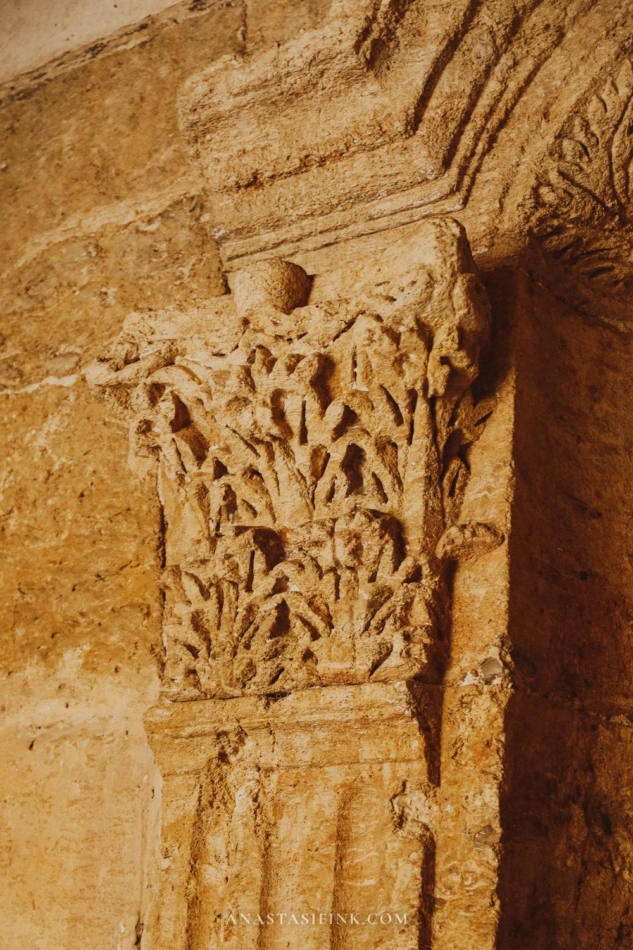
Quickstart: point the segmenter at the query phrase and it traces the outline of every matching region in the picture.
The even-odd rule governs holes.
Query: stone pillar
[[[207,313],[156,313],[131,317],[109,353],[92,365],[88,378],[128,419],[135,455],[156,457],[164,526],[164,698],[148,719],[148,730],[164,779],[161,883],[150,935],[154,950],[195,950],[212,947],[382,947],[404,950],[430,946],[436,889],[436,852],[443,859],[441,829],[456,809],[441,798],[443,684],[450,664],[451,598],[455,562],[472,563],[501,544],[504,535],[495,524],[461,517],[472,447],[483,431],[491,401],[474,399],[473,386],[490,329],[490,310],[460,225],[448,220],[424,225],[408,254],[387,256],[374,281],[348,279],[344,296],[311,302],[311,279],[299,265],[277,260],[254,264],[236,276],[233,295],[212,302]],[[496,790],[471,815],[491,814],[481,833],[496,840]],[[481,683],[499,679],[503,666],[493,657]],[[495,717],[479,710],[475,729],[485,732]],[[478,796],[478,782],[469,774],[470,792]],[[491,901],[494,877],[483,882]],[[462,861],[460,842],[450,852]]]
[[[279,698],[244,697],[236,700],[164,704],[149,715],[148,730],[164,778],[163,873],[152,928],[156,950],[192,950],[200,948],[361,947],[417,948],[428,938],[434,862],[433,814],[434,792],[428,776],[428,737],[421,719],[425,690],[406,684],[369,684],[298,691]]]

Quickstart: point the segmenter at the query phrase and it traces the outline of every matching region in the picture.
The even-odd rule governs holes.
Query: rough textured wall
[[[95,50],[46,79],[34,79],[15,96],[7,83],[0,108],[0,186],[2,213],[2,327],[0,339],[2,595],[2,847],[3,887],[0,902],[3,946],[53,949],[134,947],[142,899],[142,854],[155,820],[152,809],[157,778],[140,720],[156,693],[160,622],[157,545],[159,512],[152,485],[129,470],[127,438],[109,426],[101,406],[87,391],[79,371],[120,328],[125,315],[133,309],[196,304],[225,289],[195,174],[186,160],[176,125],[176,96],[185,78],[215,57],[238,49],[266,47],[314,24],[325,10],[314,4],[217,4],[195,13],[179,6],[104,50]]]

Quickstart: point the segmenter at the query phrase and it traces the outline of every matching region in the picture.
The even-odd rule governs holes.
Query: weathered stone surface
[[[447,6],[433,4],[336,0],[323,26],[244,63],[227,55],[188,81],[179,105],[182,127],[193,154],[199,161],[217,211],[214,235],[222,245],[228,266],[236,267],[238,259],[267,257],[274,253],[294,254],[329,243],[408,224],[432,214],[453,213],[463,208],[481,165],[514,106],[525,95],[534,77],[586,11],[586,3],[526,2],[457,2]],[[510,166],[517,161],[516,151],[506,158]]]
[[[449,624],[448,564],[474,565],[503,543],[506,514],[504,506],[485,509],[492,521],[460,520],[469,485],[466,453],[481,436],[496,400],[471,393],[490,326],[489,306],[459,225],[448,221],[425,225],[410,244],[391,249],[370,271],[362,264],[328,275],[325,288],[296,265],[278,260],[254,265],[233,277],[234,297],[220,299],[212,310],[133,315],[107,353],[88,367],[87,378],[129,428],[133,455],[157,458],[164,541],[163,697],[182,702],[191,744],[171,743],[160,730],[173,717],[167,706],[157,707],[150,722],[165,784],[164,862],[152,922],[151,946],[243,945],[259,939],[257,929],[241,933],[239,897],[275,929],[266,932],[274,945],[306,939],[285,931],[277,908],[297,903],[296,919],[315,915],[341,945],[361,939],[348,929],[350,912],[367,919],[386,905],[408,923],[381,936],[384,946],[427,945],[432,933],[434,892],[459,895],[450,879],[457,852],[451,833],[442,835],[440,736]],[[472,696],[461,743],[488,741],[492,760],[484,785],[486,804],[465,809],[491,839],[473,838],[475,848],[489,848],[484,867],[462,846],[490,905],[495,878],[499,790],[499,717],[504,705],[504,668],[494,651],[463,684],[497,684],[493,695]],[[341,824],[358,795],[381,800],[384,813],[364,847],[366,897],[352,909],[344,855],[349,832]],[[404,855],[397,846],[409,812],[426,816],[406,889],[401,888]],[[409,720],[413,715],[416,753],[400,748],[394,703],[409,680]],[[307,878],[279,888],[285,866],[272,866],[289,850]],[[290,828],[313,815],[319,815],[319,843]],[[245,693],[275,696],[272,708],[229,699]],[[303,760],[283,738],[298,718]],[[345,754],[338,731],[348,705],[351,749]],[[337,749],[332,763],[320,762],[320,747]],[[497,917],[481,922],[484,946]],[[372,870],[372,854],[385,852],[382,870]],[[392,725],[383,739],[378,725],[384,715]],[[476,775],[471,773],[471,793],[479,801]],[[370,757],[356,764],[359,744]],[[278,827],[288,839],[273,846]],[[315,929],[309,939],[319,941],[326,931]],[[328,296],[327,283],[345,295]],[[435,880],[438,856],[445,874]],[[254,803],[242,813],[243,796]],[[249,723],[266,712],[265,724]]]
[[[128,468],[128,439],[117,431],[82,381],[81,369],[100,352],[131,310],[167,306],[195,307],[226,291],[218,254],[208,235],[208,207],[198,195],[198,175],[187,162],[177,129],[176,100],[184,77],[214,56],[242,46],[243,8],[220,4],[190,13],[187,5],[81,55],[39,70],[40,76],[20,77],[3,87],[0,111],[0,186],[2,201],[2,326],[0,330],[0,486],[2,730],[2,893],[0,897],[1,945],[49,950],[83,950],[86,946],[132,950],[141,938],[159,824],[160,782],[142,725],[142,714],[156,698],[161,660],[159,508],[151,486]],[[261,8],[255,44],[276,42],[275,30],[264,33]],[[304,18],[298,5],[294,22],[297,30],[314,23],[315,7]]]
[[[256,918],[262,916],[268,946],[321,946],[330,941],[346,946],[416,947],[429,935],[435,848],[432,829],[437,820],[437,806],[425,762],[426,749],[436,738],[418,720],[425,699],[402,684],[300,691],[277,701],[242,699],[228,702],[188,703],[155,709],[147,723],[164,779],[163,875],[150,936],[155,947],[256,947],[263,939]]]
[[[469,4],[232,1],[182,4],[6,84],[0,92],[0,195],[3,206],[0,377],[2,407],[3,688],[3,941],[39,950],[335,946],[491,950],[608,949],[631,946],[630,669],[630,314],[631,6],[628,0],[478,0]],[[260,928],[228,919],[231,911],[325,913],[326,922]],[[357,928],[335,917],[356,896],[365,916],[389,906],[409,921]],[[114,420],[132,422],[132,448]],[[104,409],[94,388],[114,397]]]
[[[418,946],[431,940],[433,893],[450,885],[435,879],[436,855],[444,856],[437,801],[444,670],[450,609],[444,562],[471,561],[499,546],[504,533],[492,524],[459,520],[469,476],[464,453],[480,436],[495,401],[474,401],[471,389],[489,332],[490,310],[459,225],[447,220],[422,227],[414,243],[385,254],[369,282],[362,266],[329,279],[345,287],[346,295],[311,303],[311,280],[299,266],[278,260],[254,265],[234,278],[234,299],[224,298],[210,311],[132,316],[108,352],[90,365],[86,377],[129,425],[132,453],[157,458],[164,541],[164,698],[186,702],[185,719],[200,741],[165,752],[163,866],[149,940],[154,947],[256,944],[258,929],[242,934],[239,901],[274,927],[266,938],[282,946],[305,938],[285,932],[281,904],[297,919],[315,916],[341,946],[358,943],[352,920],[396,915],[405,922],[380,936],[383,946]],[[230,700],[244,692],[277,697],[263,725],[250,721],[266,709]],[[471,718],[477,735],[497,719],[504,700]],[[482,682],[502,680],[503,666],[493,656],[482,661]],[[161,757],[166,746],[159,725],[173,714],[159,706],[151,725]],[[412,747],[398,740],[398,716],[413,720]],[[498,773],[489,791],[488,813],[497,828]],[[407,680],[412,686],[408,713],[393,707]],[[381,810],[369,830],[361,815],[376,797]],[[340,725],[349,705],[349,752],[341,744]],[[496,852],[481,885],[492,895]],[[289,850],[297,873],[286,883]],[[393,723],[381,739],[380,721]],[[379,682],[396,684],[393,697]],[[316,946],[325,931],[310,931]],[[214,696],[207,705],[190,700]]]
[[[346,298],[309,306],[310,280],[300,267],[279,261],[256,265],[235,279],[235,305],[226,299],[208,314],[169,313],[128,319],[121,338],[86,371],[89,381],[118,404],[129,423],[134,452],[157,456],[165,535],[164,607],[165,687],[174,698],[239,695],[242,691],[271,692],[326,684],[416,678],[437,679],[443,663],[438,645],[448,612],[440,562],[498,544],[503,536],[491,526],[458,524],[467,471],[462,453],[479,437],[490,403],[475,404],[468,388],[476,377],[480,350],[489,333],[489,308],[457,224],[444,222],[428,226],[420,235],[415,257],[384,268],[384,278]]]

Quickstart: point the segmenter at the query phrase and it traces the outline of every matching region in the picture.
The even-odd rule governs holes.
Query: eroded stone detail
[[[441,658],[437,639],[446,611],[439,555],[451,557],[500,537],[481,526],[451,530],[438,550],[444,532],[456,524],[468,469],[467,448],[477,437],[490,405],[474,405],[470,386],[477,374],[480,347],[488,332],[489,311],[462,233],[451,221],[429,226],[420,261],[352,298],[309,304],[310,280],[300,267],[279,260],[256,265],[237,277],[233,301],[223,298],[204,319],[171,314],[132,317],[106,357],[93,365],[89,377],[131,415],[134,450],[159,459],[159,490],[165,517],[165,688],[177,698],[280,692],[308,686],[437,677]]]
[[[549,159],[540,173],[534,194],[535,208],[533,230],[551,260],[558,264],[556,281],[563,275],[565,293],[574,300],[597,292],[602,310],[602,296],[605,292],[615,296],[627,295],[633,284],[633,234],[631,169],[633,161],[633,64],[626,58],[609,77],[595,86],[566,122],[552,147]],[[572,280],[565,279],[565,272],[571,272]]]
[[[251,58],[224,57],[188,81],[179,103],[180,125],[212,195],[216,225],[214,232],[229,267],[280,252],[290,255],[339,240],[462,209],[482,162],[509,114],[545,61],[550,57],[585,5],[577,0],[562,5],[554,0],[455,0],[450,5],[391,0],[335,0],[323,26]]]
[[[418,717],[423,700],[401,683],[329,688],[293,694],[275,701],[251,696],[228,702],[169,704],[154,708],[146,723],[163,775],[163,863],[160,890],[147,936],[152,950],[194,950],[298,947],[383,948],[390,950],[413,950],[429,944],[434,878],[434,854],[438,815],[437,793],[428,780],[429,751]]]

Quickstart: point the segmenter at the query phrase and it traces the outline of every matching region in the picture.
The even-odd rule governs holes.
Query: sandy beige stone
[[[491,0],[451,4],[309,0],[183,3],[7,83],[0,92],[0,194],[3,209],[0,374],[2,409],[2,693],[3,938],[7,946],[51,950],[247,946],[421,946],[435,950],[609,950],[632,947],[629,748],[631,731],[630,332],[631,7],[627,0]],[[360,891],[363,913],[374,904],[411,906],[411,923],[360,929],[338,919],[293,929],[232,924],[227,911],[282,913],[290,902],[336,914]]]
[[[496,401],[485,395],[476,402],[471,391],[490,329],[490,308],[459,225],[448,220],[424,225],[413,242],[385,254],[371,278],[362,263],[328,279],[348,292],[328,301],[299,266],[278,260],[255,264],[233,277],[234,298],[224,298],[206,312],[133,315],[109,350],[86,369],[87,380],[129,427],[132,452],[158,460],[158,487],[164,526],[163,700],[185,701],[182,739],[174,746],[160,730],[173,717],[169,702],[153,711],[150,726],[164,781],[163,869],[148,939],[155,947],[256,945],[261,938],[252,915],[264,922],[270,946],[314,942],[416,947],[432,938],[434,893],[451,893],[451,868],[464,859],[490,904],[496,881],[500,777],[498,760],[504,692],[468,698],[463,743],[489,743],[492,764],[482,785],[471,771],[469,789],[476,804],[457,809],[462,830],[466,814],[476,825],[473,854],[443,835],[440,775],[443,694],[450,603],[447,585],[449,563],[475,564],[504,542],[503,526],[460,517],[469,482],[465,453],[480,437]],[[505,674],[496,645],[463,684],[501,684]],[[273,697],[274,706],[250,706],[232,697],[248,694]],[[385,932],[350,930],[358,916],[367,926],[389,917]],[[309,931],[284,929],[284,913],[308,921]],[[383,802],[371,827],[360,817],[371,802]],[[398,715],[416,727],[398,739]],[[399,714],[397,697],[409,690],[409,711]],[[495,913],[483,928],[482,946],[494,931]],[[444,878],[436,878],[436,858],[446,863]],[[206,724],[209,715],[223,723],[219,731]],[[383,737],[379,723],[385,715],[391,724]]]
[[[165,527],[165,686],[174,697],[225,696],[376,679],[436,678],[443,662],[437,640],[447,609],[440,561],[488,550],[504,537],[494,526],[458,522],[467,469],[459,453],[478,438],[490,403],[474,406],[468,387],[477,375],[479,351],[488,334],[489,308],[458,226],[449,221],[430,225],[420,234],[416,258],[405,258],[378,283],[360,288],[359,296],[309,306],[310,281],[301,267],[279,261],[258,264],[235,279],[235,306],[224,300],[214,312],[193,317],[173,313],[128,319],[122,337],[86,371],[88,380],[122,407],[136,450],[159,458],[159,489]]]

